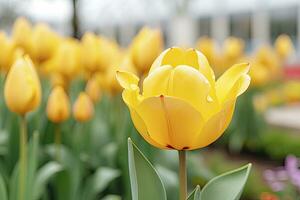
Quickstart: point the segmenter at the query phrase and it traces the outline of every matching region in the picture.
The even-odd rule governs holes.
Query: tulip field
[[[34,23],[20,16],[8,32],[0,31],[0,172],[0,200],[176,200],[300,200],[300,129],[283,126],[284,121],[274,122],[268,118],[270,111],[282,108],[299,109],[300,95],[300,80],[293,68],[287,66],[296,53],[291,38],[284,34],[278,36],[272,45],[261,45],[256,49],[247,52],[245,41],[236,37],[229,37],[221,44],[209,37],[201,37],[192,47],[166,46],[161,30],[148,27],[141,28],[128,46],[121,46],[116,40],[91,32],[85,32],[80,39],[61,35],[45,23]]]

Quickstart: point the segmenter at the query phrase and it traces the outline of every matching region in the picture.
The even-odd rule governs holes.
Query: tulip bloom
[[[93,76],[92,78],[88,80],[85,90],[88,95],[90,98],[94,103],[98,101],[101,97],[101,93],[100,84],[96,76]]]
[[[286,59],[294,52],[294,47],[293,43],[291,39],[288,35],[282,34],[284,35],[280,35],[276,40],[274,46],[275,46],[275,50],[277,54],[280,58],[280,59],[284,61]]]
[[[30,22],[25,18],[21,17],[19,17],[15,22],[13,26],[12,35],[12,37],[17,46],[22,47],[28,54],[31,48],[31,42],[32,30],[32,26]]]
[[[21,115],[25,115],[26,113],[31,111],[38,107],[40,103],[41,99],[41,87],[39,79],[35,69],[32,62],[29,57],[25,56],[17,59],[11,68],[7,76],[4,88],[4,92],[5,100],[7,105],[10,110],[17,113]]]
[[[74,104],[73,109],[73,114],[75,119],[79,122],[83,122],[87,121],[91,119],[94,113],[94,108],[93,103],[89,96],[84,92],[81,92],[78,97]]]
[[[141,74],[142,74],[149,70],[149,69],[151,65],[155,59],[161,52],[163,49],[163,41],[161,32],[158,30],[152,29],[145,27],[138,34],[134,39],[132,43],[131,49],[131,53],[134,64],[137,68],[140,73]]]
[[[69,99],[62,86],[57,86],[51,91],[47,104],[47,115],[48,117],[52,122],[59,123],[64,121],[67,120],[70,114],[70,104]]]
[[[53,31],[50,28],[47,24],[40,23],[35,26],[33,30],[32,37],[31,54],[34,59],[39,62],[42,62],[50,58],[54,53],[58,47],[60,40],[58,35]]]
[[[249,67],[249,63],[237,64],[228,69],[216,82],[214,74],[207,60],[203,54],[193,49],[185,50],[176,47],[165,50],[154,62],[147,77],[144,79],[143,84],[139,84],[139,78],[132,73],[124,72],[117,72],[117,78],[120,84],[124,88],[123,95],[123,99],[129,108],[134,125],[145,140],[156,147],[164,149],[191,150],[207,146],[219,138],[228,126],[232,117],[237,97],[243,93],[248,87],[250,83],[250,78],[248,75]],[[140,91],[139,85],[142,85],[142,94]]]

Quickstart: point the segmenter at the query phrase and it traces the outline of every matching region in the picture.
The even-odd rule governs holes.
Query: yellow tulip
[[[228,58],[229,59],[237,59],[241,57],[243,55],[244,51],[244,41],[238,38],[232,37],[230,37],[226,39],[223,46],[224,56]]]
[[[31,54],[34,59],[39,62],[42,62],[48,59],[53,55],[59,44],[59,36],[53,31],[50,28],[47,24],[40,23],[35,26],[33,30],[32,37]]]
[[[14,59],[15,45],[13,41],[9,39],[5,33],[1,31],[0,34],[0,45],[1,49],[0,58],[0,67],[3,71],[7,72],[13,63]]]
[[[199,39],[197,43],[197,49],[198,49],[205,55],[209,62],[209,63],[214,65],[217,52],[216,46],[216,42],[211,38],[205,37],[203,37]]]
[[[101,50],[100,41],[98,37],[94,34],[89,32],[86,32],[82,38],[81,45],[82,43],[82,58],[84,67],[91,73],[92,73],[99,70],[100,66],[100,56]]]
[[[159,148],[167,149],[186,150],[190,150],[204,147],[210,144],[220,137],[231,121],[237,97],[243,93],[248,87],[250,83],[250,78],[247,74],[249,70],[249,64],[245,63],[235,65],[228,69],[216,82],[214,74],[207,60],[203,54],[193,49],[185,50],[175,47],[166,50],[154,61],[148,75],[141,84],[138,77],[131,73],[125,72],[117,72],[117,78],[120,84],[124,89],[122,96],[130,111],[133,122],[136,128],[146,141]],[[142,90],[138,87],[142,84]]]
[[[275,53],[271,47],[267,46],[263,45],[265,46],[261,46],[257,51],[255,57],[255,62],[261,63],[264,66],[268,69],[269,75],[272,81],[278,79],[281,74],[280,61],[278,57]]]
[[[23,17],[19,17],[15,22],[13,26],[12,35],[13,39],[18,46],[23,48],[26,52],[26,53],[30,53],[31,45],[32,27],[32,26],[29,21],[25,18]]]
[[[61,74],[69,79],[73,78],[80,72],[81,68],[81,56],[80,47],[77,41],[71,39],[67,39],[62,42],[61,43],[54,56],[52,61],[51,66],[53,66],[55,72]]]
[[[7,105],[10,110],[17,113],[21,115],[25,115],[26,113],[31,111],[38,107],[40,103],[41,99],[41,87],[39,79],[32,62],[29,57],[25,56],[27,57],[17,59],[11,68],[7,76],[4,88],[4,92],[5,100]]]
[[[147,70],[148,71],[151,65],[155,59],[161,52],[163,48],[163,42],[162,35],[160,31],[161,30],[151,29],[147,27],[144,27],[138,34],[134,39],[131,46],[131,51],[133,62],[140,74],[144,74]]]
[[[90,98],[94,103],[100,100],[102,94],[101,93],[100,83],[99,82],[96,76],[93,76],[92,78],[88,80],[85,90],[88,95]]]
[[[118,44],[114,41],[108,39],[102,36],[100,37],[99,38],[100,44],[99,63],[99,71],[105,71],[111,67],[112,67],[113,64],[115,64],[116,60],[120,59],[120,50]]]
[[[284,60],[288,58],[294,51],[294,47],[290,37],[288,35],[282,34],[284,35],[280,35],[276,40],[274,46],[275,44],[275,50],[277,54],[280,58],[282,60]]]
[[[261,63],[257,62],[253,61],[255,62],[251,62],[251,69],[249,74],[250,74],[252,80],[251,81],[251,85],[255,87],[263,86],[267,84],[268,84],[272,77],[271,78],[270,73],[267,66],[266,66]]]
[[[135,74],[137,73],[135,67],[129,54],[128,53],[124,53],[122,57],[118,60],[117,61],[114,66],[109,68],[103,78],[105,79],[104,82],[104,88],[110,93],[108,94],[114,95],[119,93],[123,90],[122,89],[118,83],[116,77],[116,72],[119,71],[126,71],[131,72]]]
[[[91,119],[94,113],[94,108],[93,103],[89,96],[84,92],[81,92],[75,102],[73,106],[73,115],[75,119],[79,122],[83,122],[87,121]]]
[[[64,87],[58,86],[57,86],[53,88],[50,94],[47,104],[47,115],[50,120],[55,123],[59,123],[64,121],[68,119],[70,114],[70,104],[69,99],[66,93],[63,88]]]

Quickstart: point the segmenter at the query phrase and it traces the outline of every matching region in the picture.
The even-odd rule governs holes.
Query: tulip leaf
[[[196,186],[196,187],[190,195],[189,195],[187,200],[200,200],[200,198],[201,190],[199,185]]]
[[[249,175],[251,167],[251,163],[247,165],[240,168],[223,174],[214,178],[207,183],[202,190],[200,197],[201,200],[238,200],[240,197]]]
[[[132,200],[151,200],[155,199],[160,200],[166,200],[166,192],[163,184],[157,172],[153,166],[143,154],[131,140],[129,137],[128,142],[128,152],[129,170],[131,187],[132,195]]]
[[[37,173],[36,179],[34,183],[34,189],[35,187],[34,194],[34,199],[40,199],[44,191],[46,185],[50,178],[54,176],[55,174],[59,172],[63,169],[61,165],[59,163],[52,161],[50,161],[41,168],[39,170]]]
[[[3,200],[7,200],[8,199],[7,195],[7,191],[4,180],[2,176],[2,174],[0,174],[0,199]]]
[[[83,191],[83,195],[81,199],[96,199],[97,195],[102,192],[103,192],[104,188],[105,190],[109,184],[114,180],[120,176],[120,171],[112,168],[106,167],[99,167],[96,171],[95,173],[90,176],[85,184],[85,187]]]

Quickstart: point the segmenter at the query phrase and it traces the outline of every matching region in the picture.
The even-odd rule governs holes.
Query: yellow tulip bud
[[[131,72],[135,74],[137,74],[135,67],[129,54],[127,53],[126,53],[116,62],[115,66],[109,68],[106,72],[104,77],[105,85],[105,89],[110,93],[108,94],[114,95],[119,93],[123,90],[122,89],[118,83],[115,75],[117,71],[124,71]]]
[[[57,86],[53,88],[50,94],[47,104],[47,115],[50,120],[55,123],[59,123],[64,121],[67,120],[70,114],[70,104],[69,99],[62,86]]]
[[[144,27],[133,40],[131,48],[131,52],[134,64],[137,68],[140,74],[144,74],[147,70],[148,71],[151,65],[155,59],[161,52],[163,49],[163,41],[161,32],[158,30],[152,29],[145,27]]]
[[[100,67],[100,51],[101,53],[100,41],[98,37],[95,34],[88,32],[83,35],[81,43],[82,45],[82,56],[83,64],[87,71],[88,71],[91,73],[95,72],[96,71],[101,70]]]
[[[88,80],[85,90],[87,94],[94,103],[100,100],[102,94],[101,93],[100,84],[96,76],[92,77],[92,78]]]
[[[237,59],[243,55],[244,51],[244,41],[238,38],[232,37],[230,37],[225,40],[223,48],[224,54],[225,57],[229,59]]]
[[[114,62],[120,58],[120,50],[118,44],[114,41],[108,39],[104,37],[99,37],[100,45],[99,62],[99,71],[105,71],[111,67],[113,67],[111,66],[116,63]]]
[[[81,92],[75,102],[73,106],[73,115],[75,119],[79,122],[83,122],[87,121],[91,119],[94,113],[94,108],[93,103],[90,98],[85,92]]]
[[[138,77],[131,73],[127,72],[117,72],[117,78],[120,84],[124,89],[122,96],[130,111],[133,122],[139,133],[151,144],[159,148],[167,149],[186,150],[190,150],[204,147],[210,144],[220,137],[231,121],[237,97],[243,93],[248,87],[250,83],[250,78],[248,75],[249,67],[249,63],[237,64],[228,69],[216,82],[214,74],[207,60],[203,54],[193,49],[185,50],[174,47],[166,50],[155,60],[147,76],[141,85]],[[143,92],[140,93],[140,84]]]
[[[203,37],[199,39],[197,43],[197,49],[198,49],[205,55],[208,60],[210,64],[216,64],[213,62],[215,62],[214,60],[216,56],[217,52],[216,46],[216,42],[211,38],[205,37]]]
[[[59,37],[56,33],[51,30],[47,24],[40,23],[35,26],[33,30],[32,37],[31,54],[34,59],[36,59],[36,61],[40,62],[44,61],[48,59],[53,55],[59,44]]]
[[[29,21],[25,18],[23,17],[19,17],[15,22],[13,26],[12,35],[13,39],[18,46],[23,48],[27,53],[30,53],[31,45],[32,26],[31,25]]]
[[[69,39],[67,39],[61,43],[53,58],[53,67],[55,70],[55,72],[59,73],[66,77],[68,77],[68,79],[72,79],[73,78],[80,72],[81,68],[81,60],[80,47],[77,41]]]
[[[16,61],[11,68],[7,76],[4,88],[4,92],[5,100],[7,105],[10,110],[19,114],[23,115],[33,110],[39,106],[41,99],[41,87],[39,79],[35,69],[32,62],[29,57],[23,57],[25,58],[20,58],[16,60]]]
[[[13,63],[14,59],[15,44],[9,39],[5,33],[6,32],[0,32],[0,45],[1,49],[0,58],[0,67],[3,71],[7,72]]]
[[[292,42],[292,41],[288,35],[283,34],[278,37],[275,42],[275,50],[277,54],[280,58],[282,60],[284,60],[288,58],[294,51],[294,46]]]

